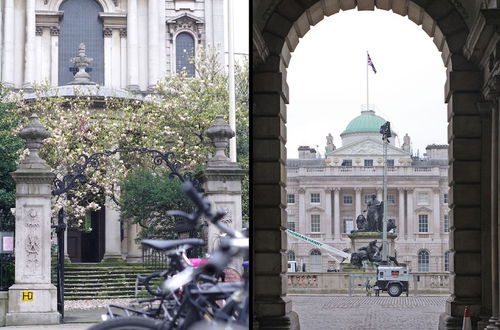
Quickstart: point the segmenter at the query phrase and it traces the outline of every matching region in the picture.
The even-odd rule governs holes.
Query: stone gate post
[[[213,125],[204,132],[212,141],[216,150],[215,155],[209,159],[203,176],[204,188],[207,198],[211,201],[214,207],[225,210],[227,214],[221,221],[230,227],[238,231],[242,230],[241,181],[247,171],[240,168],[238,163],[233,162],[226,156],[225,151],[230,139],[235,133],[223,119],[222,116],[217,116]],[[219,231],[213,226],[208,226],[207,245],[209,253],[217,248],[219,240]],[[241,259],[234,261],[230,266],[242,274]]]
[[[27,141],[27,146],[30,152],[28,157],[20,162],[17,170],[11,174],[16,183],[15,262],[15,284],[9,288],[9,295],[8,312],[6,316],[6,325],[59,324],[61,315],[57,312],[56,288],[51,282],[51,186],[54,176],[46,162],[38,156],[38,152],[42,144],[42,141],[50,136],[34,114],[31,118],[31,122],[20,131],[19,136]]]

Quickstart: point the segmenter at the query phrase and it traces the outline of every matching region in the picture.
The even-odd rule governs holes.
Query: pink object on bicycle
[[[197,267],[200,265],[206,264],[209,261],[205,258],[189,258],[190,263],[191,261],[192,266]]]

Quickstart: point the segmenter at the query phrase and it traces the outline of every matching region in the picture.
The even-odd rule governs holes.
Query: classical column
[[[361,213],[362,215],[362,203],[361,196],[362,188],[358,187],[356,187],[355,190],[355,214],[356,212],[354,219],[356,219]]]
[[[438,188],[434,188],[436,189],[433,189],[433,220],[434,225],[433,232],[434,232],[433,237],[435,239],[439,239],[440,235],[441,226],[440,225],[440,189]]]
[[[120,71],[120,88],[126,88],[127,84],[127,70],[128,72],[127,65],[127,30],[125,29],[120,29],[120,62],[121,66]]]
[[[14,0],[5,0],[4,9],[4,26],[3,51],[2,74],[2,80],[4,84],[10,87],[14,87]]]
[[[29,124],[19,132],[19,136],[27,141],[27,146],[30,152],[28,157],[20,161],[17,170],[11,174],[16,183],[15,262],[15,284],[9,288],[8,312],[5,316],[6,325],[59,324],[61,315],[57,311],[56,287],[51,283],[51,193],[54,175],[44,160],[40,158],[38,153],[44,139],[48,138],[50,135],[40,123],[37,116],[33,115]]]
[[[36,65],[35,80],[37,81],[41,81],[44,73],[43,69],[44,67],[44,60],[46,61],[44,49],[42,41],[43,37],[43,27],[39,26],[37,26],[35,36],[36,34],[36,53],[40,55],[36,57]]]
[[[113,58],[112,49],[113,48],[112,41],[113,30],[107,27],[103,29],[104,39],[104,85],[110,87],[112,86],[113,76],[113,62],[117,62],[117,58]]]
[[[242,211],[241,188],[241,182],[247,171],[240,168],[239,164],[230,160],[225,154],[225,149],[229,143],[229,139],[235,135],[228,124],[225,123],[222,116],[217,116],[213,124],[205,131],[205,135],[209,137],[215,147],[215,154],[212,158],[208,159],[206,167],[203,173],[203,186],[207,199],[211,201],[216,209],[220,209],[226,212],[225,216],[221,221],[234,230],[241,231],[242,227]],[[218,246],[220,232],[215,226],[209,225],[207,238],[208,250],[209,253]],[[242,275],[242,258],[234,258],[231,262],[229,266],[235,269]]]
[[[336,239],[340,240],[341,239],[341,235],[340,214],[340,196],[339,198],[340,192],[340,188],[336,187],[335,189],[334,187],[334,239]]]
[[[128,77],[127,81],[128,85],[127,88],[131,90],[139,91],[139,73],[138,50],[138,30],[137,7],[137,0],[128,0],[127,9],[127,49],[128,71],[127,69]]]
[[[135,239],[137,238],[141,230],[140,224],[134,223],[136,224],[129,223],[126,229],[127,231],[127,238],[126,242],[127,246],[127,262],[141,262],[142,258],[142,248],[140,243],[137,243]]]
[[[149,0],[148,5],[148,84],[150,89],[155,85],[158,80],[158,74],[160,69],[159,52],[159,9],[158,11],[159,1],[157,0]]]
[[[413,240],[415,239],[414,233],[415,229],[414,217],[413,200],[413,188],[407,188],[407,238]]]
[[[112,79],[111,86],[114,88],[121,88],[121,69],[122,65],[121,60],[122,62],[121,55],[121,42],[120,31],[117,29],[113,29],[112,33],[111,42],[111,55],[114,60],[112,62]]]
[[[120,217],[120,213],[118,212],[116,204],[108,197],[106,197],[105,206],[105,252],[102,260],[106,262],[111,261],[122,261],[121,248],[121,238],[120,232],[121,228]]]
[[[398,209],[399,213],[398,214],[398,240],[402,240],[406,238],[405,221],[405,189],[403,188],[398,188],[398,194],[399,198]]]
[[[299,213],[298,224],[299,232],[303,234],[305,234],[307,229],[306,227],[307,221],[306,216],[305,195],[306,191],[303,187],[298,189],[299,199]]]
[[[50,72],[51,86],[56,87],[58,86],[58,45],[59,27],[55,26],[51,26],[53,27],[50,27],[51,43],[51,63]]]
[[[332,196],[331,191],[332,193],[332,188],[329,188],[325,189],[325,222],[325,239],[331,237],[332,231]]]
[[[25,61],[24,82],[23,87],[29,89],[32,87],[32,83],[35,81],[36,47],[36,38],[35,33],[36,27],[35,0],[26,0],[26,29],[25,52]],[[39,52],[39,56],[41,55]]]

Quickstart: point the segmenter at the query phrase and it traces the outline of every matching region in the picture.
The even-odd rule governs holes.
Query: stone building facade
[[[499,239],[498,193],[500,66],[500,0],[253,0],[253,68],[252,167],[254,267],[253,275],[254,313],[254,326],[260,329],[297,329],[300,322],[287,292],[286,257],[287,235],[283,232],[287,225],[286,178],[287,105],[290,97],[287,81],[287,69],[294,51],[301,40],[313,26],[320,23],[324,18],[346,10],[372,11],[376,9],[391,11],[395,14],[406,17],[424,30],[432,40],[441,55],[447,76],[442,100],[447,104],[449,160],[448,184],[449,188],[450,251],[450,293],[439,321],[439,329],[461,329],[465,305],[469,307],[474,327],[494,329],[500,328],[499,279],[500,260]]]
[[[188,61],[190,56],[194,55],[199,46],[214,47],[218,50],[223,61],[224,36],[223,0],[5,0],[0,2],[0,29],[1,59],[0,74],[2,83],[15,88],[28,88],[35,82],[47,81],[53,87],[64,85],[72,80],[72,66],[68,59],[74,55],[81,41],[87,45],[87,54],[94,59],[92,66],[92,77],[98,84],[116,88],[126,88],[137,91],[146,91],[165,75],[176,72],[184,68],[192,75],[192,68]]]
[[[104,97],[126,97],[141,100],[162,77],[185,70],[189,76],[195,74],[190,58],[198,52],[200,47],[215,48],[222,64],[224,60],[224,0],[0,0],[0,75],[2,83],[13,89],[24,89],[28,98],[34,84],[45,82],[60,96],[74,97],[75,93],[72,86],[66,85],[74,79],[77,68],[69,60],[77,54],[81,43],[85,44],[86,55],[93,59],[88,70],[92,81],[101,86],[87,86],[86,90],[91,91],[90,95],[100,95]],[[143,254],[135,240],[140,229],[138,225],[121,226],[119,213],[111,200],[106,200],[105,207],[91,214],[91,233],[85,233],[70,228],[67,232],[66,253],[72,262],[98,262],[102,260],[126,259],[130,261],[140,260]]]
[[[383,146],[379,129],[386,120],[376,115],[374,111],[362,111],[361,115],[353,119],[342,134],[342,146],[337,149],[327,137],[326,157],[317,157],[316,150],[304,146],[299,148],[299,159],[287,159],[287,222],[288,228],[342,250],[351,248],[351,241],[347,235],[356,228],[356,219],[366,208],[366,202],[375,194],[380,202],[383,198]],[[429,145],[423,158],[413,157],[409,148],[410,140],[406,135],[402,148],[394,145],[394,140],[388,146],[388,175],[387,218],[395,220],[397,237],[395,245],[398,261],[407,263],[411,271],[436,272],[449,271],[448,169],[448,145]],[[295,260],[298,269],[310,272],[321,272],[340,269],[338,261],[311,245],[292,238],[288,238],[288,260]]]

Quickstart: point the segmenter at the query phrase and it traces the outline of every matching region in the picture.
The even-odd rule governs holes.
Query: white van
[[[296,261],[288,261],[288,270],[286,270],[290,273],[291,272],[297,272],[297,265]]]

